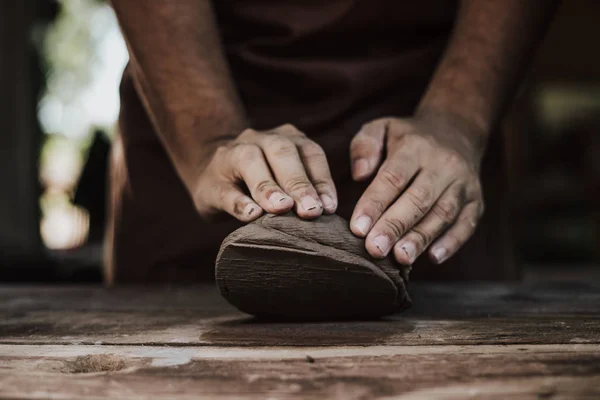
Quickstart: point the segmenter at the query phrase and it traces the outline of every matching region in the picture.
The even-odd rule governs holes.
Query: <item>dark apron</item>
[[[456,9],[455,1],[342,0],[219,0],[214,2],[226,54],[234,80],[252,127],[261,130],[291,122],[320,144],[326,152],[339,195],[339,215],[349,219],[356,202],[367,186],[353,182],[350,176],[349,143],[364,122],[386,116],[410,116],[425,90],[452,30]],[[191,201],[158,139],[135,90],[129,68],[125,71],[121,87],[121,111],[118,136],[113,147],[111,170],[111,216],[107,238],[107,279],[116,282],[191,282],[212,276],[214,260],[220,241],[240,224],[230,218],[217,222],[204,222],[196,215]],[[423,255],[413,268],[413,279],[513,279],[518,278],[508,234],[502,139],[492,135],[482,174],[487,211],[474,237],[452,259],[442,266],[431,265]]]

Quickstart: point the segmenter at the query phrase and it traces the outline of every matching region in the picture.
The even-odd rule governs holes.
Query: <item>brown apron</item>
[[[235,83],[253,128],[265,129],[291,122],[325,148],[339,195],[340,204],[338,214],[348,219],[356,202],[366,186],[353,182],[350,176],[349,143],[362,124],[376,118],[387,116],[410,116],[422,95],[447,42],[455,17],[456,5],[454,1],[344,0],[220,0],[214,2],[226,54]],[[118,136],[114,144],[111,165],[111,206],[107,240],[107,278],[109,282],[190,282],[211,277],[217,248],[224,237],[240,224],[229,218],[216,224],[203,221],[196,215],[191,201],[158,139],[137,94],[127,68],[121,86],[121,111]],[[502,141],[495,135],[491,140],[482,173],[487,212],[473,238],[456,256],[442,266],[431,265],[423,255],[413,268],[413,278],[444,279],[514,279],[518,277],[507,229],[507,203],[504,199]]]

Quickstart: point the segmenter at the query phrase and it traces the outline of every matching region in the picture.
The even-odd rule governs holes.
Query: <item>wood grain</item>
[[[344,349],[294,349],[283,351],[265,348],[251,350],[210,348],[165,349],[161,347],[95,346],[85,349],[80,346],[48,346],[41,349],[25,345],[17,355],[0,345],[0,398],[39,398],[49,394],[58,399],[132,398],[183,399],[202,397],[224,399],[241,397],[255,399],[264,398],[267,394],[274,398],[329,398],[352,399],[395,398],[504,398],[508,395],[534,399],[549,395],[553,398],[597,398],[600,394],[600,345],[560,346],[469,346],[415,347]],[[127,368],[111,373],[73,373],[70,366],[76,356],[86,354],[117,354],[127,360]],[[308,354],[314,360],[309,363]]]
[[[261,398],[418,399],[507,398],[599,399],[600,395],[600,287],[593,283],[557,283],[540,282],[515,285],[493,284],[414,284],[409,288],[416,305],[408,312],[373,321],[314,323],[271,323],[256,321],[226,303],[213,285],[172,288],[29,287],[0,287],[0,399],[116,399]]]

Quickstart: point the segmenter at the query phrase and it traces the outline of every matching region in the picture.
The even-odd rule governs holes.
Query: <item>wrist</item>
[[[484,118],[482,118],[473,113],[469,113],[449,107],[435,107],[420,105],[415,114],[415,118],[431,126],[433,131],[437,132],[441,135],[451,136],[452,140],[458,138],[473,151],[482,154],[486,147],[490,129]]]

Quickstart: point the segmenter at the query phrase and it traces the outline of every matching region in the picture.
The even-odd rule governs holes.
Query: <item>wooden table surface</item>
[[[412,284],[410,290],[416,306],[404,313],[378,321],[322,323],[270,323],[255,321],[223,302],[212,285],[178,288],[23,287],[0,287],[0,399],[134,399],[257,398],[421,399],[504,398],[600,399],[600,284],[592,282],[545,282],[514,284]]]

